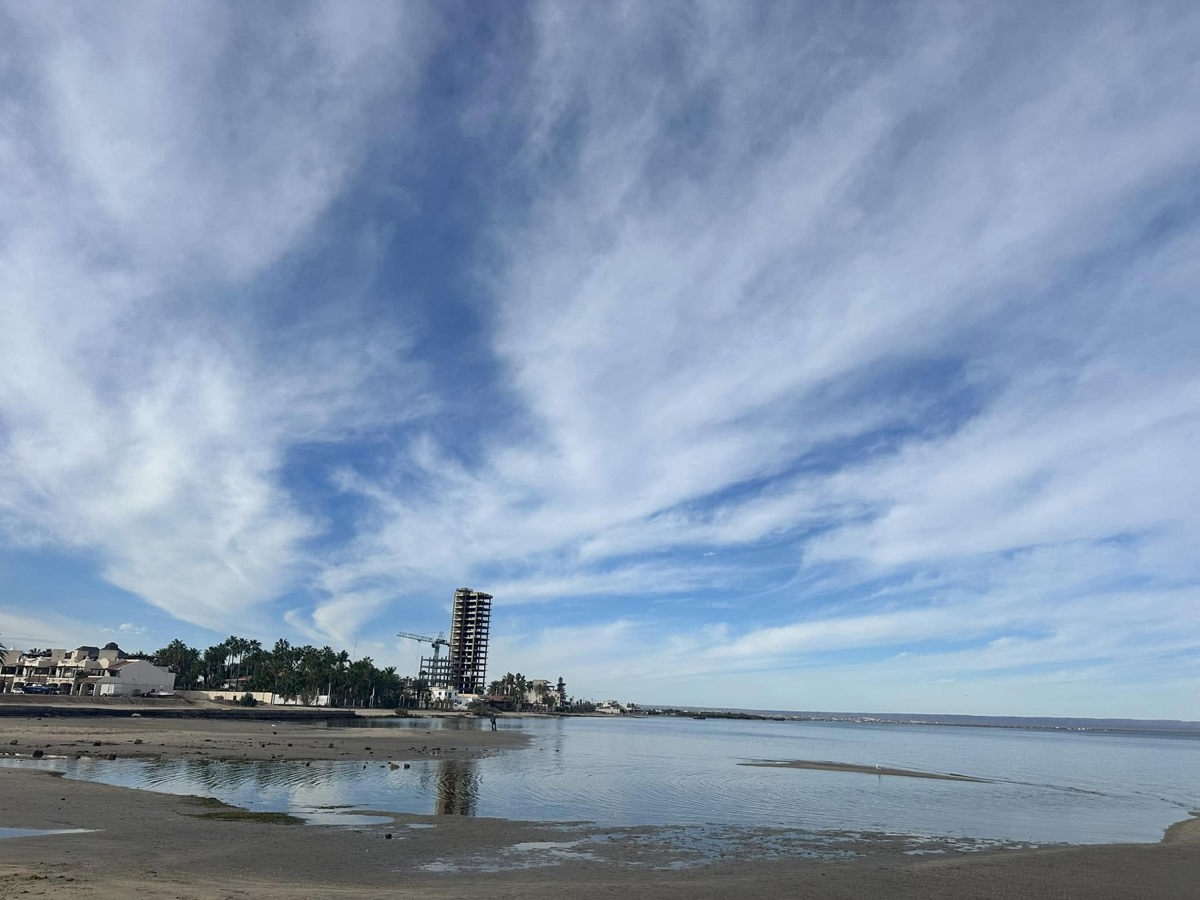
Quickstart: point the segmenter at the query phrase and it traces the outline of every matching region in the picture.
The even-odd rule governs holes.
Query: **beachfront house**
[[[96,696],[141,696],[152,692],[157,693],[169,692],[173,690],[176,676],[166,668],[155,665],[145,660],[122,660],[115,663],[102,675],[87,677],[83,686],[91,685],[93,690],[84,693],[92,693]]]
[[[559,697],[547,679],[533,679],[528,682],[528,686],[524,698],[524,703],[527,707],[541,711],[552,711],[557,709]]]
[[[49,649],[30,652],[6,651],[0,669],[0,692],[10,693],[27,685],[37,685],[49,688],[55,693],[100,696],[130,696],[172,690],[174,683],[174,673],[143,660],[129,660],[116,643],[109,643],[103,647],[81,646],[73,650]]]

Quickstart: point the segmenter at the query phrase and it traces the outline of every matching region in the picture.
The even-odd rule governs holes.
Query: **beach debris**
[[[32,753],[33,758],[40,758],[44,756],[44,751],[40,749],[36,749]]]

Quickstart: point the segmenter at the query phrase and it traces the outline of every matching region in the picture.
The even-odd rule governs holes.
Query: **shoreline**
[[[526,822],[450,815],[379,814],[355,825],[297,825],[204,800],[55,777],[55,773],[0,766],[0,827],[84,831],[0,839],[0,896],[116,899],[136,896],[209,900],[253,894],[271,900],[299,897],[461,897],[518,898],[597,897],[623,893],[660,897],[730,897],[763,890],[778,896],[999,897],[1191,897],[1200,878],[1200,819],[1190,818],[1170,826],[1159,843],[1032,848],[897,835],[828,832],[809,835],[771,827],[659,826],[602,829],[585,823]],[[333,728],[306,722],[274,723],[242,719],[166,719],[128,716],[121,718],[8,718],[0,721],[0,755],[25,759],[38,749],[47,755],[163,759],[352,760],[383,765],[409,760],[471,758],[498,752],[520,752],[529,741],[519,731],[425,729],[417,718],[408,726]]]

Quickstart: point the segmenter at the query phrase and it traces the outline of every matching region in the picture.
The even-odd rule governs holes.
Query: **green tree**
[[[260,691],[266,691],[271,690],[268,662],[270,654],[264,650],[260,641],[253,639],[248,642],[245,659],[245,671],[250,676],[247,684],[251,690]]]
[[[423,671],[414,682],[412,688],[416,701],[417,708],[422,708],[427,707],[432,697],[432,685]]]
[[[228,649],[224,642],[207,648],[203,653],[200,659],[200,669],[205,688],[209,690],[218,690],[224,688],[227,678],[226,661],[228,657]]]
[[[189,646],[179,639],[176,639],[153,655],[154,665],[167,667],[176,674],[175,686],[182,690],[191,690],[197,688],[201,675],[201,657],[199,651]]]
[[[347,706],[347,694],[349,682],[348,673],[350,662],[350,654],[343,649],[335,655],[330,676],[329,689],[330,705]]]
[[[286,699],[292,699],[299,695],[300,687],[297,666],[299,657],[298,652],[287,640],[280,638],[266,659],[267,679],[272,692]]]
[[[352,662],[348,669],[348,705],[363,708],[370,708],[374,706],[376,682],[376,670],[370,657]]]

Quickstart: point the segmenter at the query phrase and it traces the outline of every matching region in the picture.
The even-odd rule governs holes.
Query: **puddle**
[[[0,827],[0,839],[32,837],[51,835],[86,833],[97,831],[97,829],[37,829]]]
[[[475,857],[456,862],[439,860],[423,865],[422,869],[427,872],[447,874],[469,872],[486,872],[491,873],[557,866],[570,861],[589,860],[599,860],[598,856],[589,850],[574,850],[583,840],[564,841],[566,842],[543,841],[518,843],[487,858]]]
[[[343,812],[335,809],[299,809],[289,810],[290,814],[302,819],[307,825],[353,826],[358,825],[386,825],[394,823],[394,818],[390,816]]]

